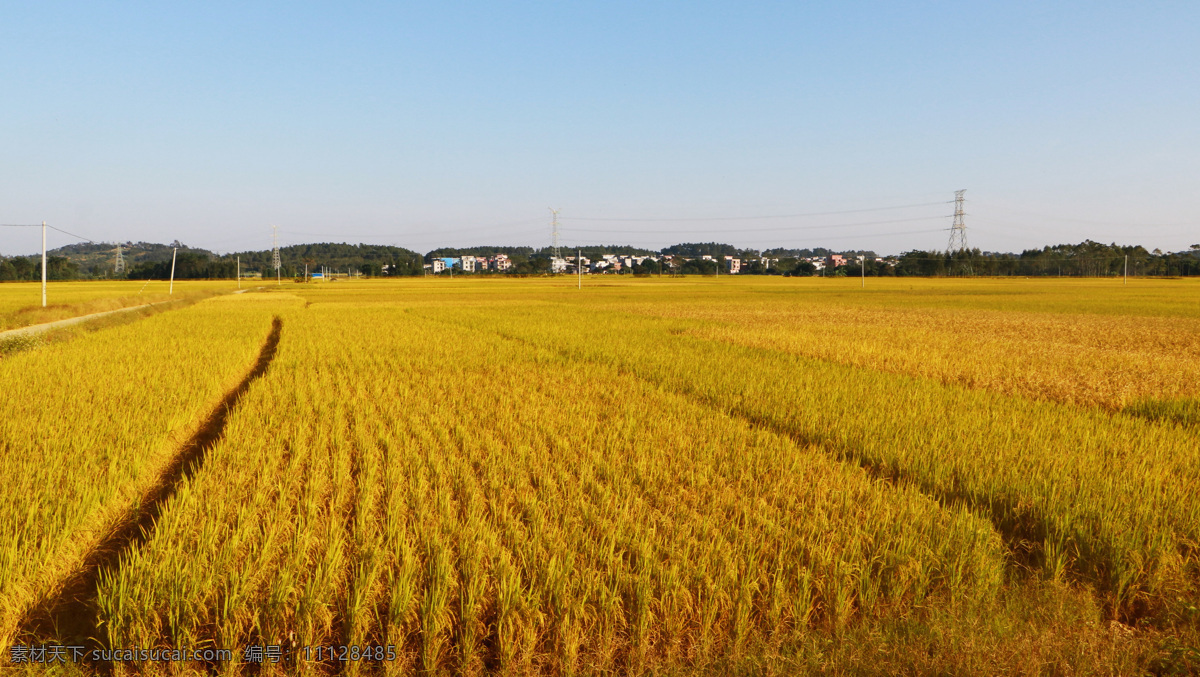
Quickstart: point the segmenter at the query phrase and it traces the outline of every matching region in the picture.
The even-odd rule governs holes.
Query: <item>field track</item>
[[[55,329],[66,327],[102,318],[157,306],[168,302],[152,303],[96,313],[35,325],[0,332],[0,340],[11,338],[34,335]]]

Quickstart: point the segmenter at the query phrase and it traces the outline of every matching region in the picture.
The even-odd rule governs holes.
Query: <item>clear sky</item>
[[[1175,250],[1200,242],[1200,2],[877,3],[876,2],[438,2],[266,3],[2,2],[0,14],[0,224],[49,223],[99,241],[180,241],[222,252],[270,247],[270,224],[278,224],[281,244],[322,241],[395,244],[423,252],[438,246],[550,244],[550,206],[560,209],[562,244],[627,243],[655,248],[681,241],[722,241],[741,246],[868,248],[887,253],[946,247],[954,189],[967,189],[968,242],[985,250],[1008,251],[1087,239]],[[0,255],[26,254],[39,248],[36,230],[0,227]],[[811,216],[794,215],[904,206],[924,206]],[[71,240],[52,232],[51,247]]]

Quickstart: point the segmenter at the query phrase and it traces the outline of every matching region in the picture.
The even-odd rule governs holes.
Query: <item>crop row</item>
[[[1074,306],[1052,313],[1035,301],[1049,284],[1008,288],[1000,281],[968,283],[937,295],[895,289],[896,281],[882,281],[866,291],[835,293],[800,286],[785,295],[779,287],[732,287],[726,296],[711,291],[669,301],[632,291],[580,300],[585,307],[670,319],[692,319],[696,335],[741,345],[777,350],[845,365],[933,379],[947,384],[1017,395],[1032,399],[1087,405],[1115,411],[1147,399],[1196,398],[1200,393],[1200,319],[1193,314],[1174,316],[1140,315],[1174,309],[1157,296],[1166,290],[1067,285],[1074,294]],[[1186,286],[1177,290],[1176,297],[1197,296]],[[1109,307],[1124,296],[1129,306]]]
[[[874,481],[860,468],[597,363],[580,363],[478,330],[418,319],[395,308],[316,304],[284,315],[284,339],[268,374],[253,385],[200,471],[181,485],[148,541],[100,584],[100,603],[109,644],[116,645],[391,644],[405,660],[391,667],[485,671],[640,669],[663,664],[699,664],[821,628],[833,632],[858,619],[929,603],[971,605],[992,599],[1003,579],[1002,545],[989,524],[961,509],[945,508],[916,490]]]
[[[1054,577],[1069,573],[1090,582],[1108,594],[1111,608],[1122,614],[1157,613],[1175,600],[1195,597],[1200,539],[1200,455],[1193,432],[1098,410],[951,386],[932,380],[838,364],[781,351],[703,338],[713,327],[702,320],[654,317],[562,305],[552,312],[556,322],[540,321],[547,309],[491,311],[421,312],[456,326],[487,327],[503,335],[552,350],[575,361],[603,364],[806,443],[819,445],[880,475],[914,485],[947,505],[964,505],[994,523],[1018,559],[1041,564]]]
[[[0,360],[0,381],[6,394],[0,402],[0,475],[6,484],[0,494],[0,647],[8,647],[22,617],[56,597],[65,579],[78,572],[88,554],[133,513],[201,419],[250,366],[269,330],[270,314],[264,308],[213,301],[89,335],[49,348],[12,355]]]

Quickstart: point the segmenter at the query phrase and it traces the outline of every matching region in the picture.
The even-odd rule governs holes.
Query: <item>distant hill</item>
[[[283,276],[290,276],[298,272],[303,273],[306,263],[311,271],[323,266],[336,270],[354,269],[366,275],[381,275],[384,266],[392,266],[403,274],[416,274],[422,270],[422,257],[419,253],[400,247],[386,245],[331,243],[315,243],[280,247],[280,256]],[[271,250],[231,253],[220,258],[231,262],[240,256],[243,271],[259,272],[266,276],[273,274]]]
[[[48,256],[63,256],[76,266],[80,277],[91,278],[114,277],[117,243],[75,243],[47,251]],[[213,257],[212,253],[204,249],[192,248],[178,242],[169,245],[165,244],[141,242],[125,242],[120,244],[127,272],[140,264],[170,261],[173,248],[178,247],[180,252],[189,252],[205,257]]]

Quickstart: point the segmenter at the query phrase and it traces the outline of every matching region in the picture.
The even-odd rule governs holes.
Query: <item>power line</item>
[[[93,244],[98,244],[94,241],[89,238],[75,234],[53,226],[47,225],[47,228],[51,229],[78,239],[86,241]]]
[[[93,244],[98,244],[97,242],[89,238],[72,233],[48,224],[44,225],[47,228]],[[43,227],[43,224],[0,224],[0,227],[29,228],[38,228]]]
[[[432,227],[425,230],[423,234],[436,229],[436,233],[430,233],[431,235],[464,233],[498,229],[511,227],[544,223],[541,219],[524,219],[522,220],[484,226],[475,226],[464,228],[440,228]],[[389,238],[408,235],[404,233],[373,234],[366,236],[353,236],[342,233],[336,233],[301,231],[285,229],[283,234],[300,235],[310,235],[332,237],[357,237],[380,238]]]
[[[944,232],[948,229],[942,228],[929,229],[898,232],[845,235],[829,237],[824,237],[825,240],[833,239],[837,240],[842,239],[848,239],[872,237],[885,237],[897,235],[905,235],[920,234],[940,232]]]
[[[859,209],[791,214],[718,217],[678,218],[680,217],[664,218],[633,218],[629,217],[619,218],[573,217],[564,217],[564,220],[606,222],[705,222],[751,220],[760,220],[822,216],[871,212],[950,204],[946,201],[933,202]]]
[[[1006,230],[1015,230],[1022,231],[1036,237],[1045,237],[1046,228],[1039,228],[1030,222],[1017,222],[981,216],[973,216],[974,221],[1002,227]],[[1154,230],[1153,235],[1160,238],[1167,237],[1176,237],[1194,234],[1195,229],[1200,228],[1200,223],[1192,223],[1188,229],[1170,230]],[[1171,228],[1176,225],[1185,225],[1183,224],[1159,224],[1155,225],[1135,224],[1123,224],[1131,228],[1136,228],[1142,231],[1153,228]],[[973,230],[980,231],[979,226],[973,226]],[[1000,234],[993,231],[988,231],[993,235]],[[1123,233],[1122,237],[1127,237],[1128,233]],[[1119,224],[1103,224],[1107,225],[1121,225]]]
[[[1137,227],[1141,228],[1158,227],[1195,226],[1195,222],[1164,222],[1150,223],[1127,221],[1107,221],[1061,216],[1008,208],[989,204],[988,211],[994,211],[1007,212],[1014,215],[1052,221],[1061,221],[1091,225],[1110,226]]]
[[[883,225],[897,223],[906,223],[947,219],[947,215],[923,217],[831,224],[808,226],[799,226],[739,229],[734,232],[728,229],[712,230],[694,230],[690,229],[685,232],[674,230],[648,230],[644,229],[630,230],[570,229],[570,232],[593,233],[634,233],[677,234],[684,235],[692,233],[699,234],[721,234],[725,233],[736,234],[756,232],[783,232],[834,229],[838,228],[871,225]]]
[[[935,233],[944,233],[949,229],[945,228],[938,228],[934,229],[928,229],[882,233],[859,233],[847,235],[820,236],[823,241],[878,237]],[[622,243],[629,246],[648,246],[662,241],[643,240]],[[609,246],[600,244],[585,244],[580,240],[568,240],[569,246]]]

